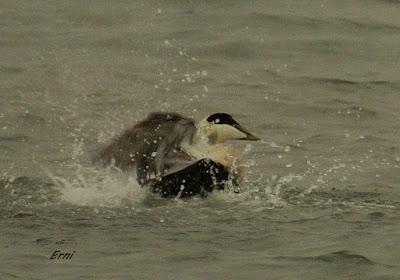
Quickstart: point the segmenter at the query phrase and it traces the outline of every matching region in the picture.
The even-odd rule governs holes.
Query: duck
[[[134,171],[138,184],[144,187],[148,187],[153,193],[157,193],[164,197],[186,198],[198,195],[205,197],[215,190],[225,190],[229,184],[240,186],[246,171],[241,154],[230,141],[234,140],[257,141],[261,139],[239,124],[229,113],[214,113],[197,122],[193,119],[174,112],[153,112],[132,127],[126,130],[118,137],[100,151],[96,158],[105,166],[110,165],[125,171]]]

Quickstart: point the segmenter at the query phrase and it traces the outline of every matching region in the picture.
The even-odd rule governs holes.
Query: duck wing
[[[117,167],[124,170],[136,169],[137,178],[138,182],[142,184],[153,176],[162,176],[166,174],[188,165],[192,162],[192,158],[180,148],[183,141],[187,141],[191,143],[196,129],[194,121],[179,114],[175,113],[157,112],[149,114],[148,117],[129,129],[102,150],[97,158],[105,165],[113,164]]]

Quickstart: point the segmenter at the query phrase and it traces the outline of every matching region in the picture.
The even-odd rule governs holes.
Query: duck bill
[[[240,124],[236,125],[236,128],[246,135],[247,136],[239,139],[239,140],[256,141],[262,140],[260,138],[256,136],[240,125],[238,125]]]

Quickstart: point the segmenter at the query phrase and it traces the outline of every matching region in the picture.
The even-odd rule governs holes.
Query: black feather
[[[234,120],[232,116],[226,113],[214,113],[207,118],[207,122],[214,124],[225,124],[230,125],[235,127],[239,124]]]

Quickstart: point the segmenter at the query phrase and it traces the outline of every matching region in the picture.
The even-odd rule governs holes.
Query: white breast
[[[213,145],[207,143],[201,142],[193,145],[183,147],[187,153],[197,160],[208,158],[225,166],[235,177],[242,178],[244,174],[244,165],[243,167],[241,156],[239,152],[233,145],[229,144],[225,144],[220,143]]]

